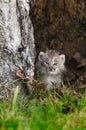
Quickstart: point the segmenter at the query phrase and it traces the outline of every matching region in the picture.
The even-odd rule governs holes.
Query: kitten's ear
[[[41,61],[45,53],[44,52],[40,52],[38,58],[40,61]]]
[[[64,64],[65,62],[65,55],[63,54],[61,54],[60,57],[62,63]]]
[[[50,51],[48,50],[50,49],[46,48],[46,52]]]

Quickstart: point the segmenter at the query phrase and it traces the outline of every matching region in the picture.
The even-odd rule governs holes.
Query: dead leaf
[[[72,81],[76,79],[76,75],[70,70],[68,70],[67,73],[67,78],[66,76],[65,81]]]
[[[82,59],[82,57],[80,53],[78,52],[77,51],[73,57],[78,63],[80,63]]]
[[[81,64],[77,66],[77,68],[84,67],[86,66],[86,58],[84,58],[81,60]]]
[[[16,76],[22,79],[24,78],[24,76],[22,72],[20,71],[22,70],[16,70]]]

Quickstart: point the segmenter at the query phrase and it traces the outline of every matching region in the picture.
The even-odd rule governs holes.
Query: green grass
[[[22,98],[19,100],[17,96],[18,96],[18,86],[15,91],[15,92],[14,96],[12,100],[7,102],[7,101],[0,102],[0,130],[86,130],[86,98],[85,94],[78,98],[77,94],[76,94],[68,89],[63,89],[65,90],[61,92],[63,93],[59,93],[55,91],[54,93],[50,92],[45,95],[44,97],[40,96],[39,95],[39,99],[38,96],[34,98],[29,96],[28,98]]]

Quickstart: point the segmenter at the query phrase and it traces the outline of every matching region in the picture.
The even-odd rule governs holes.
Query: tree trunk
[[[10,88],[10,84],[11,84],[14,79],[15,81],[16,76],[15,74],[16,70],[21,70],[25,77],[33,77],[34,75],[34,67],[35,53],[35,49],[33,33],[33,28],[29,15],[30,8],[29,3],[31,1],[27,0],[1,0],[0,3],[0,94],[1,96],[8,95],[8,93],[9,87],[11,91],[13,87]]]
[[[48,0],[37,0],[32,8],[30,12],[31,19],[33,23],[34,26],[36,49],[39,52],[41,49],[42,51],[46,49],[46,47],[53,49],[55,49],[64,53],[69,57],[71,57],[74,53],[78,51],[82,54],[85,52],[85,56],[86,54],[86,16],[86,0]]]
[[[8,88],[12,89],[13,87],[10,88],[10,84],[16,79],[16,70],[21,70],[25,77],[32,77],[33,79],[34,73],[35,49],[36,44],[36,52],[42,51],[46,49],[47,47],[51,49],[55,49],[63,52],[70,58],[74,53],[78,51],[84,55],[84,53],[86,57],[86,4],[86,0],[78,0],[80,1],[74,0],[36,0],[38,1],[32,0],[1,0],[0,3],[0,93],[3,95],[7,94],[8,96]],[[33,38],[33,27],[34,25],[34,37]],[[35,45],[34,44],[34,38],[35,37]],[[31,5],[31,10],[30,8]],[[30,18],[29,16],[30,13]],[[32,24],[31,22],[32,19]],[[33,22],[33,26],[32,25]]]

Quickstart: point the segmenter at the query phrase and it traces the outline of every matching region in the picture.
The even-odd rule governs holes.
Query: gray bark
[[[6,87],[9,87],[9,85],[16,77],[15,73],[17,69],[21,70],[25,77],[33,77],[34,75],[34,67],[35,53],[35,49],[33,33],[33,28],[29,15],[30,8],[29,3],[31,1],[27,0],[0,0],[0,95],[2,92],[4,88],[4,91]]]

